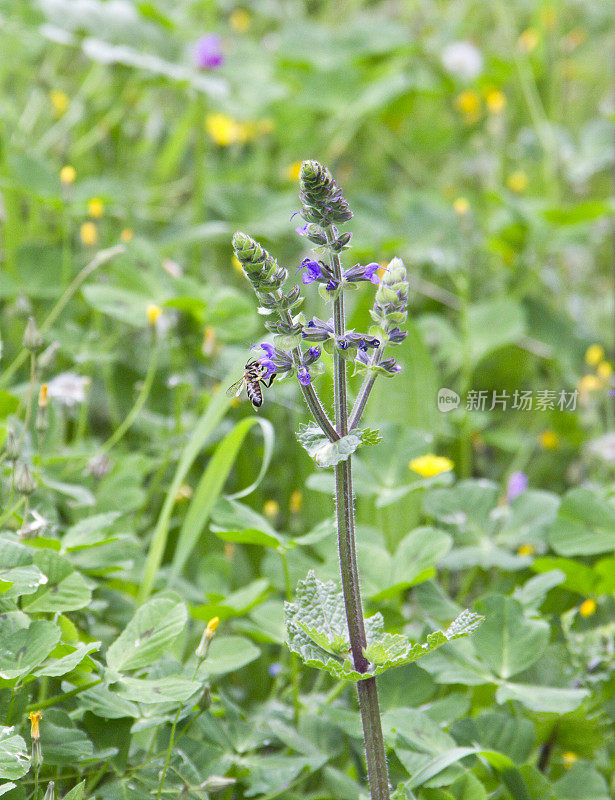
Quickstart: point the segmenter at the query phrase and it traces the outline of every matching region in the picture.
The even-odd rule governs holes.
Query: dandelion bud
[[[111,463],[107,455],[103,453],[99,453],[91,458],[86,469],[86,473],[91,475],[99,481],[107,475],[111,468]]]
[[[43,338],[37,327],[33,317],[29,317],[24,334],[22,343],[24,347],[32,353],[38,353],[43,348],[44,344]]]
[[[19,493],[28,496],[32,494],[36,488],[37,484],[28,467],[25,463],[21,463],[16,466],[15,473],[15,487]]]
[[[230,787],[237,783],[237,779],[223,776],[211,775],[198,787],[205,791],[212,793]]]
[[[43,800],[55,800],[55,785],[54,781],[50,781],[44,796]]]
[[[220,620],[218,617],[213,617],[208,623],[204,631],[199,644],[195,652],[198,660],[203,661],[207,656],[211,642],[214,636]]]
[[[59,342],[55,341],[50,345],[38,356],[37,365],[39,371],[44,371],[51,365],[59,348]]]
[[[13,431],[9,430],[7,433],[5,443],[5,457],[8,462],[13,463],[16,461],[19,455],[19,451],[17,439]]]
[[[38,773],[43,763],[43,759],[42,750],[40,739],[32,739],[31,766],[34,772]]]
[[[160,306],[153,304],[147,306],[146,314],[148,323],[152,326],[155,326],[162,313]]]

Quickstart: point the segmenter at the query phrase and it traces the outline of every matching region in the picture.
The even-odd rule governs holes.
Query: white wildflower
[[[466,82],[472,81],[479,76],[483,68],[483,58],[481,53],[471,42],[465,41],[456,41],[447,45],[442,52],[441,59],[444,67],[446,71]]]
[[[58,375],[48,383],[48,396],[54,398],[67,407],[72,407],[85,401],[86,395],[86,391],[90,383],[90,378],[78,375],[71,372],[66,372]]]

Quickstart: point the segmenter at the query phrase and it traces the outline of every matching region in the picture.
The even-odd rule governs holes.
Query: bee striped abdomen
[[[258,381],[252,381],[248,380],[246,383],[246,389],[248,397],[254,407],[261,407],[263,403],[263,397],[262,390]]]

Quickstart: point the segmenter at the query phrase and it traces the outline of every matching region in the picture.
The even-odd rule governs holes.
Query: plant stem
[[[377,376],[375,372],[370,372],[365,377],[353,406],[348,424],[349,430],[353,430],[359,424]],[[384,349],[382,345],[376,350],[371,364],[378,364]]]
[[[351,457],[335,466],[336,510],[341,577],[350,642],[354,665],[358,672],[365,673],[370,665],[363,652],[366,641],[355,545],[354,514],[351,461]],[[358,682],[357,686],[364,734],[368,778],[372,800],[389,800],[389,784],[385,750],[381,724],[376,680],[372,677]],[[348,434],[348,419],[346,363],[340,352],[334,350],[334,388],[335,420],[337,433],[341,436]],[[334,301],[333,319],[336,338],[345,335],[345,319],[343,290]],[[339,255],[330,248],[330,263],[335,279],[341,282],[341,265]],[[330,227],[327,231],[327,239],[330,244],[335,236]]]

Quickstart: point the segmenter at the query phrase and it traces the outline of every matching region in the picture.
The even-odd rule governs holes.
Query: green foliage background
[[[0,364],[0,437],[3,442],[0,540],[0,792],[10,800],[41,796],[51,779],[60,798],[138,799],[159,796],[363,800],[366,796],[360,723],[353,686],[340,677],[338,652],[329,674],[301,665],[284,644],[283,605],[311,569],[321,582],[338,579],[330,473],[317,470],[294,437],[307,412],[294,384],[273,384],[260,417],[224,396],[264,331],[245,279],[232,263],[230,237],[239,228],[260,239],[291,272],[308,252],[295,230],[297,162],[313,157],[331,167],[355,213],[352,257],[365,263],[402,256],[410,275],[410,336],[397,353],[405,371],[394,380],[381,379],[369,404],[368,422],[384,439],[355,456],[359,559],[366,612],[382,615],[385,631],[422,642],[468,607],[487,619],[473,634],[378,677],[391,776],[399,797],[426,800],[603,800],[614,796],[615,511],[612,382],[612,191],[614,99],[608,64],[613,45],[612,9],[604,2],[363,2],[107,0],[0,0],[1,359]],[[56,391],[37,426],[39,386],[66,372],[89,378],[83,401]],[[446,70],[442,59],[447,44],[471,40],[484,62],[473,79]],[[193,64],[193,43],[208,31],[221,34],[226,61],[220,70],[200,71]],[[34,317],[47,347],[30,374],[22,340],[28,316]],[[533,411],[490,409],[492,391],[513,393],[533,391]],[[429,452],[449,457],[455,470],[422,478],[408,462]],[[349,297],[350,326],[363,329],[372,297],[365,285]],[[575,409],[535,408],[538,392],[579,392]],[[41,709],[41,771],[33,768],[29,713]],[[193,653],[210,618],[221,618],[206,660],[199,666]],[[442,415],[435,400],[440,386],[462,395],[459,409]],[[508,499],[507,480],[519,470],[528,475],[529,489]],[[469,390],[488,391],[486,410],[465,410]],[[326,361],[318,392],[331,402],[330,364]],[[37,484],[30,497],[22,493],[25,463]],[[307,312],[324,316],[317,293],[308,291]],[[149,325],[153,305],[163,310],[155,326]]]

